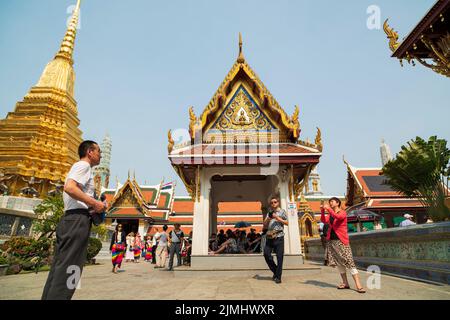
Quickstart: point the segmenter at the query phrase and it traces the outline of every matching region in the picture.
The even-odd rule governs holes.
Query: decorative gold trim
[[[323,146],[321,136],[321,131],[319,127],[317,127],[317,133],[315,139],[315,145],[316,145],[318,150],[321,152],[323,151]]]
[[[195,139],[196,129],[198,119],[195,114],[193,107],[192,105],[190,108],[189,106],[189,120],[190,118],[189,125],[189,132],[192,139]]]
[[[184,174],[181,168],[177,166],[173,166],[174,169],[184,184],[188,192],[192,199],[195,199],[195,194],[194,189],[195,191],[195,185],[193,184],[188,183]]]
[[[174,141],[172,137],[171,130],[169,130],[168,133],[168,153],[170,154],[173,150],[174,145]]]
[[[389,47],[392,52],[395,52],[396,50],[400,45],[399,41],[398,43],[398,37],[399,39],[398,33],[392,28],[387,23],[389,19],[386,19],[383,25],[383,29],[389,40]]]
[[[288,187],[289,191],[289,198],[291,202],[295,200],[294,198],[293,200],[294,188],[294,183],[293,170],[293,166],[291,163],[290,168],[290,174]]]
[[[310,174],[314,169],[316,167],[316,163],[308,168],[308,170],[305,176],[300,182],[296,184],[294,182],[294,197],[296,201],[300,195],[301,194],[303,189],[309,178]]]
[[[132,193],[137,201],[139,205],[144,211],[144,214],[146,210],[144,206],[145,203],[141,197],[137,192],[134,185],[129,176],[127,180],[111,201],[110,204],[110,208],[114,208],[115,204],[122,196],[125,191],[127,186],[131,189]]]

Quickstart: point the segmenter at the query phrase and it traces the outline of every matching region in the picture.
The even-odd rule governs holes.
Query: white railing
[[[42,201],[41,199],[37,199],[21,197],[11,196],[0,196],[0,209],[7,209],[26,212],[29,213],[34,213],[34,209],[37,205],[41,203]]]

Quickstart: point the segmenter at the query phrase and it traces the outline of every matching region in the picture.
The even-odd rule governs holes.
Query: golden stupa
[[[78,0],[69,25],[59,50],[52,61],[47,64],[38,82],[16,106],[15,111],[8,113],[5,119],[0,120],[0,194],[9,195],[45,198],[47,194],[60,190],[65,177],[72,164],[78,160],[77,149],[82,140],[78,117],[77,104],[74,98],[74,90],[75,74],[73,68],[73,54],[80,9],[80,0]]]

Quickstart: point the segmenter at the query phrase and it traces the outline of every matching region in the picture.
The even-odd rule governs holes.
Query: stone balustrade
[[[349,234],[351,247],[356,265],[360,268],[366,268],[371,265],[375,265],[379,267],[382,273],[393,274],[450,284],[450,222],[442,222],[440,223],[424,224],[400,228],[394,228]],[[312,239],[305,242],[305,256],[307,260],[324,261],[324,251],[320,239]]]

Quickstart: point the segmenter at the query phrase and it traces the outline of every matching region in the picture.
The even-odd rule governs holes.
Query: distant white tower
[[[106,135],[101,145],[102,156],[100,164],[94,168],[94,181],[97,191],[101,190],[101,187],[108,188],[109,184],[110,172],[110,167],[111,155],[112,143],[109,134]]]
[[[392,156],[391,153],[389,146],[386,144],[384,139],[382,139],[380,149],[381,158],[382,166],[384,166],[388,161],[392,160]]]
[[[322,188],[321,190],[320,176],[317,170],[316,166],[311,172],[308,179],[308,182],[305,186],[304,194],[305,196],[312,195],[323,195]]]

